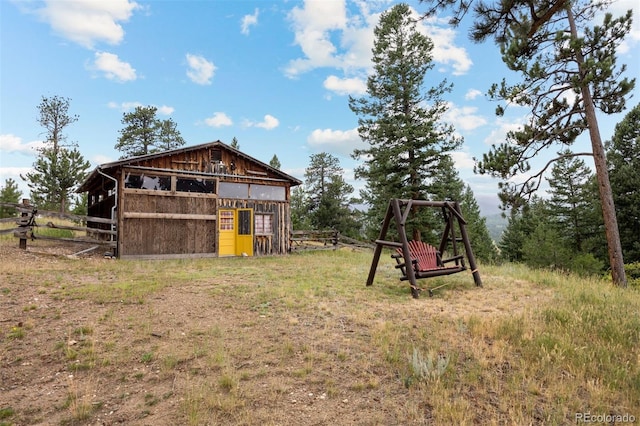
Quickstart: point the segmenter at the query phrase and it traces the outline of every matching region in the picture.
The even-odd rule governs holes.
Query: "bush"
[[[632,262],[634,263],[625,264],[625,272],[627,276],[628,284],[629,286],[634,287],[640,288],[640,262]]]
[[[596,275],[601,273],[604,267],[604,263],[600,260],[595,257],[592,253],[578,253],[572,258],[569,266],[572,271],[582,276]]]

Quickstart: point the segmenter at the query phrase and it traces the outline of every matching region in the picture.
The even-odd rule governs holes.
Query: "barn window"
[[[182,178],[178,177],[176,180],[176,190],[181,192],[204,193],[215,193],[215,181],[197,178]]]
[[[221,211],[220,212],[220,230],[233,230],[234,228],[234,212],[229,210],[223,210]]]
[[[140,174],[140,175],[128,173],[125,178],[125,188],[156,190],[167,191],[171,190],[171,178],[168,176],[157,176]]]
[[[241,183],[227,182],[219,182],[219,196],[223,198],[228,198],[247,199],[249,190],[248,184]]]
[[[273,214],[255,214],[255,235],[268,235],[273,234]]]
[[[262,185],[251,185],[251,194],[250,198],[253,199],[263,200],[286,201],[286,196],[285,187],[280,186]]]

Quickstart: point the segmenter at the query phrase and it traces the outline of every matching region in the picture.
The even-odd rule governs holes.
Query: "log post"
[[[19,248],[25,250],[27,249],[27,245],[26,232],[22,232],[21,235],[19,242]],[[28,199],[24,199],[23,198],[22,203],[25,208],[29,208],[30,206],[30,200]],[[20,214],[22,218],[26,218],[30,213],[26,212],[28,211],[24,211]],[[21,228],[24,225],[20,224]]]

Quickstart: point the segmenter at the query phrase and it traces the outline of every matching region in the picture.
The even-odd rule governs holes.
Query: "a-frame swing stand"
[[[448,201],[440,202],[436,201],[391,199],[382,226],[379,238],[375,241],[376,246],[366,286],[372,285],[383,247],[389,247],[397,251],[392,257],[396,258],[397,263],[396,267],[402,271],[401,280],[406,280],[410,283],[412,296],[417,299],[421,290],[417,284],[417,279],[453,274],[467,269],[465,262],[465,253],[476,285],[481,288],[482,283],[472,250],[466,228],[466,222],[462,215],[459,203],[454,201]],[[425,207],[441,209],[445,222],[445,228],[439,245],[437,249],[425,243],[408,240],[405,227],[409,214],[414,207]],[[385,240],[390,224],[394,219],[400,242]],[[451,243],[451,256],[443,260],[441,255]],[[461,240],[464,246],[464,254],[460,252],[458,244]],[[430,296],[435,288],[429,290]],[[455,231],[457,226],[460,237]]]

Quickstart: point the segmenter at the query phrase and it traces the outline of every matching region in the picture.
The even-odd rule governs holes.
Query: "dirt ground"
[[[119,262],[103,258],[100,253],[73,261],[59,255],[73,253],[74,247],[23,251],[6,244],[0,246],[0,379],[0,424],[27,425],[81,424],[102,425],[242,424],[305,425],[354,424],[429,424],[429,403],[414,400],[395,373],[365,350],[376,345],[373,334],[378,320],[406,322],[409,328],[414,320],[438,315],[463,316],[471,312],[498,315],[516,311],[532,303],[529,297],[546,298],[545,293],[507,300],[485,288],[485,297],[477,301],[472,294],[454,301],[435,298],[414,306],[414,313],[394,313],[397,307],[360,301],[367,314],[355,315],[340,298],[321,303],[303,316],[296,308],[247,296],[247,300],[232,298],[201,279],[179,286],[167,286],[152,293],[143,303],[119,303],[110,299],[102,303],[73,290],[108,277],[87,273],[85,277],[64,273],[78,261],[99,272],[107,262]]]

